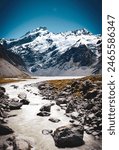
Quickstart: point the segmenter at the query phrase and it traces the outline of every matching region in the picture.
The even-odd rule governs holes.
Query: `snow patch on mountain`
[[[46,27],[41,27],[34,30],[28,32],[20,38],[18,38],[20,39],[2,40],[2,44],[7,48],[22,57],[26,65],[28,70],[32,73],[36,75],[62,75],[66,74],[79,75],[83,75],[88,72],[88,74],[92,74],[90,73],[94,71],[93,70],[92,66],[97,63],[99,58],[102,55],[99,51],[99,44],[101,40],[101,35],[94,35],[85,29],[83,29],[72,31],[57,33],[58,34],[54,33],[48,31]],[[82,69],[82,68],[86,68],[87,69]],[[86,60],[88,59],[89,61]]]

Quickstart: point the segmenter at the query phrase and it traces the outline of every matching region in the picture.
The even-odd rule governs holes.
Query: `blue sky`
[[[49,31],[55,32],[55,33],[82,28],[86,28],[87,29],[91,32],[95,34],[101,34],[102,32],[102,5],[101,0],[0,0],[0,27],[1,31],[0,34],[0,38],[17,38],[23,35],[28,31],[34,29],[38,27],[43,26],[47,27]]]

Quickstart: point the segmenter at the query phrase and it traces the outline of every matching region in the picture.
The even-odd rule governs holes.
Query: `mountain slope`
[[[15,54],[6,50],[3,46],[0,45],[0,77],[26,77],[29,75],[27,74],[18,68],[23,68],[22,65],[24,64],[21,58]]]
[[[101,41],[101,36],[99,35],[94,35],[86,30],[87,29],[83,29],[61,33],[57,33],[57,34],[50,32],[45,27],[41,27],[29,32],[28,31],[25,35],[18,39],[14,39],[8,40],[2,39],[1,42],[6,48],[15,53],[19,55],[24,61],[28,70],[35,75],[89,75],[93,73],[97,73],[101,72],[101,67],[98,67],[100,64],[99,59],[101,57],[101,53],[99,51],[99,41]],[[98,70],[97,72],[97,66]]]

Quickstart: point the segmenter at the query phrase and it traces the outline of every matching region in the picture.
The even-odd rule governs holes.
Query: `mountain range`
[[[79,29],[79,30],[56,33],[49,32],[46,27],[40,27],[36,29],[28,32],[24,35],[21,37],[17,39],[2,39],[1,38],[0,43],[6,50],[7,48],[7,53],[14,53],[14,59],[19,56],[20,67],[27,70],[33,75],[47,75],[51,76],[64,75],[81,75],[100,74],[102,69],[102,40],[101,35],[95,35],[85,29]]]

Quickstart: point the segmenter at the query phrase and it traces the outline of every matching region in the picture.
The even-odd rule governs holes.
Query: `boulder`
[[[14,132],[12,129],[7,126],[0,124],[0,135],[5,135],[10,134]]]
[[[3,144],[3,150],[31,150],[32,147],[30,141],[26,139],[12,136],[10,137],[8,137]]]
[[[3,150],[14,150],[14,145],[15,137],[14,136],[10,136],[6,139],[5,140],[3,143]]]
[[[49,112],[51,111],[51,106],[55,105],[51,103],[49,104],[43,105],[40,109],[40,111],[44,111]]]
[[[10,110],[14,110],[19,109],[21,108],[23,104],[19,102],[10,102],[9,105]]]
[[[92,119],[96,116],[94,115],[96,114],[92,113],[87,116],[91,119]]]
[[[5,118],[7,117],[7,113],[5,112],[3,108],[0,108],[0,117]]]
[[[83,145],[84,143],[83,138],[84,130],[83,126],[79,125],[71,124],[72,125],[64,126],[60,127],[55,130],[53,134],[53,138],[55,142],[55,145],[60,148],[70,147],[71,148]]]
[[[72,120],[73,119],[77,119],[79,115],[79,113],[77,112],[72,112],[71,115]]]
[[[93,89],[93,90],[88,92],[87,94],[86,92],[85,98],[90,99],[92,99],[96,97],[98,93],[98,90],[97,89]]]
[[[17,98],[13,98],[8,101],[12,102],[19,102],[19,99]]]
[[[64,97],[69,95],[70,93],[66,91],[61,91],[59,94],[60,97]]]
[[[82,85],[81,89],[79,90],[83,90],[81,91],[85,94],[89,89],[93,87],[93,84],[91,80],[87,80],[83,82]]]
[[[4,93],[1,89],[0,92],[0,97],[4,96]]]
[[[14,148],[16,150],[31,150],[31,146],[29,142],[27,140],[21,139],[16,139],[16,140]]]
[[[26,99],[27,98],[27,94],[22,92],[23,93],[19,93],[18,96],[20,99]]]
[[[23,99],[19,101],[21,102],[19,103],[22,103],[23,105],[27,105],[31,102],[29,100]]]
[[[5,88],[0,86],[0,91],[3,91],[5,94],[6,90]]]
[[[73,101],[70,101],[67,105],[66,113],[70,113],[74,111],[75,109],[75,105]]]
[[[89,110],[93,108],[94,104],[92,103],[88,103],[85,105],[85,109]]]
[[[58,105],[62,104],[66,104],[67,102],[66,98],[65,98],[61,97],[63,98],[58,98],[56,101],[57,106]]]

